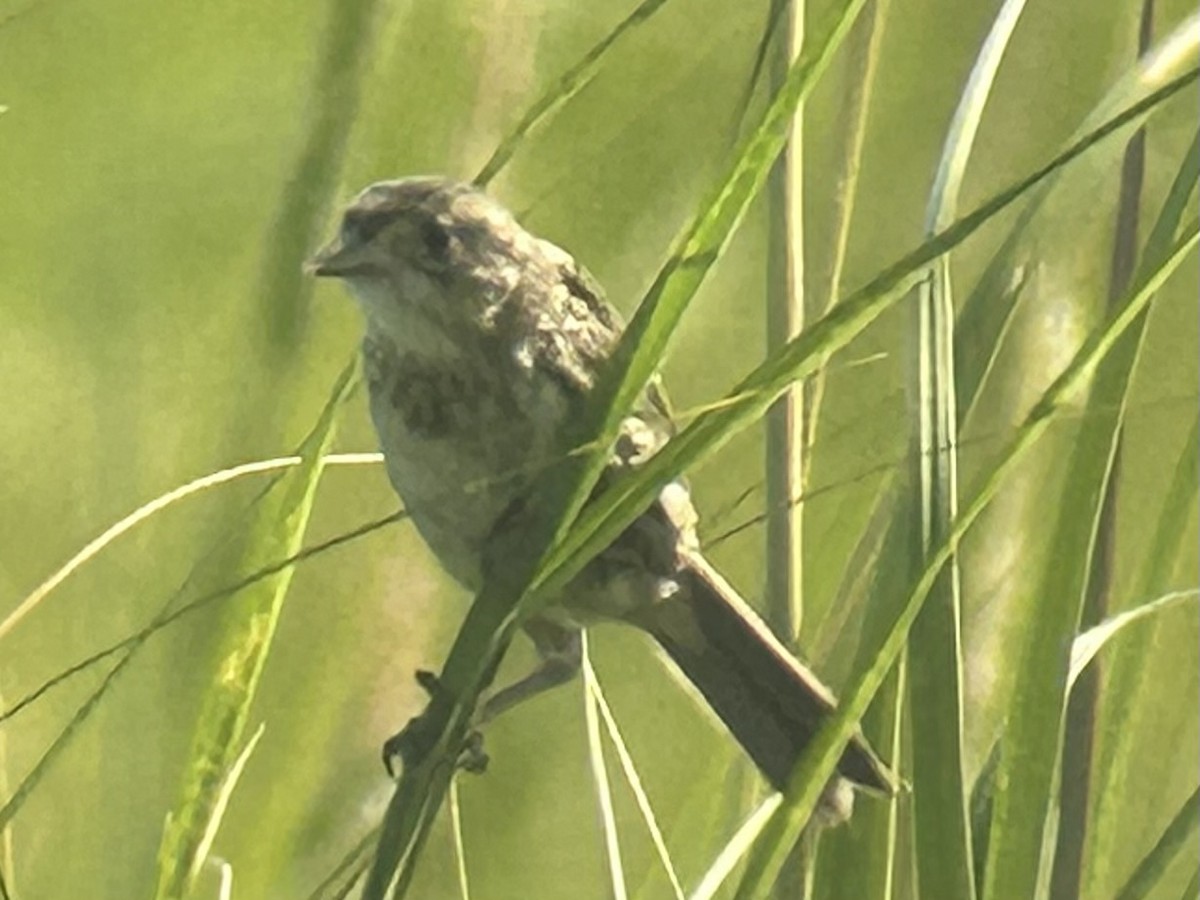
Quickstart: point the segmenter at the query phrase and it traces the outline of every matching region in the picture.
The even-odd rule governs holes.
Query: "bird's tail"
[[[782,790],[797,759],[837,704],[831,692],[773,636],[770,630],[721,575],[698,556],[691,559],[676,576],[680,590],[638,615],[639,624],[651,633],[704,698],[774,787]],[[896,789],[893,777],[861,735],[856,735],[844,752],[837,769],[840,775],[860,786],[891,794]]]

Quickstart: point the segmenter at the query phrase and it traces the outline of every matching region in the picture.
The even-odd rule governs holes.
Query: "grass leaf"
[[[160,846],[157,897],[166,900],[185,897],[203,863],[213,824],[223,805],[223,787],[235,761],[242,734],[294,570],[290,566],[246,589],[236,613],[229,618],[217,676],[207,695],[198,723],[178,805],[168,820]],[[258,500],[240,552],[239,571],[254,571],[270,560],[292,556],[300,549],[323,468],[321,461],[331,441],[339,407],[358,383],[356,364],[344,369],[315,428],[300,450],[303,463],[280,477]]]

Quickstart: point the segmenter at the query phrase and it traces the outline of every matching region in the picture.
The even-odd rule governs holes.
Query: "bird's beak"
[[[353,272],[357,262],[355,258],[357,254],[343,242],[340,237],[336,237],[305,262],[304,270],[308,275],[320,277],[342,277]]]

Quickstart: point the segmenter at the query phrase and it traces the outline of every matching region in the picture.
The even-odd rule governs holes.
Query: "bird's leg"
[[[534,670],[511,684],[496,691],[481,704],[463,746],[458,762],[459,769],[478,774],[486,770],[489,758],[483,748],[483,737],[480,729],[504,712],[526,700],[571,680],[581,670],[582,642],[578,631],[541,620],[533,620],[524,628],[533,642],[540,660]],[[429,733],[429,709],[409,721],[401,731],[387,740],[382,747],[383,762],[390,776],[395,777],[397,759],[404,769],[415,765],[431,751],[436,735]],[[436,674],[427,670],[417,670],[416,677],[418,684],[429,694],[431,706],[452,701]]]
[[[570,681],[580,671],[582,656],[582,643],[579,631],[542,620],[535,619],[524,626],[539,656],[539,663],[530,673],[490,695],[484,702],[476,718],[476,726],[480,727],[492,721],[501,714],[528,699]]]

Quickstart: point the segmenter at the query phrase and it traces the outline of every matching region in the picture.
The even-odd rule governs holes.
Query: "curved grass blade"
[[[830,776],[856,725],[904,646],[908,632],[943,565],[955,551],[960,540],[997,493],[1001,485],[1073,395],[1086,384],[1097,366],[1152,300],[1161,285],[1197,245],[1200,235],[1200,222],[1193,222],[1162,264],[1129,295],[1129,300],[1104,329],[1094,334],[1036,404],[981,487],[954,523],[954,528],[929,563],[875,657],[871,666],[855,679],[834,716],[825,724],[793,771],[783,804],[771,821],[753,855],[736,897],[740,900],[763,897],[770,888],[781,865],[814,810],[825,781]],[[1024,877],[1000,872],[1022,857],[1014,851],[998,857],[999,827],[1008,811],[1003,791],[997,794],[986,879],[1003,879],[1006,888],[1016,884],[1016,891],[1000,890],[985,882],[985,894],[998,897],[1034,896],[1032,883],[1024,890]],[[1040,833],[1023,838],[1032,842],[1036,864],[1042,839]],[[1028,827],[1029,818],[1016,819]]]
[[[165,827],[160,847],[157,898],[169,900],[186,896],[205,858],[205,840],[220,809],[222,786],[234,759],[294,569],[288,567],[248,589],[243,606],[229,623],[218,676],[204,701],[178,805]],[[254,571],[274,558],[294,556],[300,549],[323,468],[320,462],[331,442],[340,406],[358,383],[357,366],[353,364],[343,371],[311,436],[301,448],[302,464],[279,478],[257,501],[237,565],[241,571]]]
[[[117,538],[171,506],[187,497],[249,475],[275,471],[300,464],[303,460],[298,456],[290,456],[246,463],[203,476],[169,491],[144,504],[112,525],[78,551],[63,565],[24,598],[0,623],[0,640],[80,568],[94,558]],[[377,464],[383,461],[382,453],[362,453],[332,454],[323,457],[322,465],[340,465]]]
[[[1110,739],[1102,744],[1097,769],[1092,828],[1092,846],[1087,876],[1090,887],[1109,886],[1112,882],[1111,870],[1124,827],[1125,779],[1142,764],[1137,758],[1140,729],[1133,726],[1143,692],[1148,689],[1144,661],[1152,643],[1157,624],[1128,638],[1114,653],[1104,700],[1104,717],[1110,722],[1122,722],[1122,728],[1111,729]],[[1166,588],[1165,575],[1170,571],[1184,538],[1185,524],[1194,511],[1196,494],[1200,486],[1200,419],[1196,419],[1177,463],[1149,549],[1138,570],[1131,591],[1138,596],[1149,596]],[[1195,133],[1159,216],[1146,243],[1145,256],[1158,256],[1174,236],[1200,174],[1200,128]]]
[[[126,651],[100,683],[80,706],[30,770],[0,811],[0,827],[11,821],[71,743],[81,727],[98,707],[100,702],[135,658],[142,644],[159,631],[220,600],[235,596],[242,590],[323,552],[405,518],[406,514],[402,511],[342,534],[283,559],[274,561],[233,584],[200,595],[178,609],[167,611],[190,586],[196,574],[210,564],[212,553],[203,559],[183,587],[171,598],[157,617],[143,629],[94,654],[54,676],[0,714],[0,723],[12,718],[46,693],[71,677],[120,652]]]
[[[615,479],[612,485],[583,511],[571,532],[550,552],[531,593],[523,602],[522,615],[534,614],[577,574],[586,561],[609,545],[657,495],[657,491],[679,473],[707,458],[736,432],[758,419],[786,387],[816,370],[828,356],[842,348],[888,308],[900,300],[921,277],[930,263],[968,238],[995,215],[1109,135],[1144,116],[1162,102],[1196,81],[1200,70],[1193,68],[1150,94],[1082,138],[1042,168],[1003,191],[888,268],[754,370],[734,388],[724,402],[702,414],[636,472]]]
[[[665,4],[667,0],[644,0],[607,35],[587,52],[580,61],[562,75],[549,90],[534,103],[509,133],[502,140],[473,181],[481,187],[486,187],[510,160],[527,134],[541,122],[576,95],[596,76],[603,57],[627,32],[649,20]]]
[[[1051,181],[1033,195],[964,304],[960,314],[955,353],[958,364],[958,393],[963,402],[960,407],[963,427],[970,420],[978,397],[989,374],[994,371],[996,359],[1008,330],[1028,272],[1026,244],[1031,225],[1057,183]],[[1151,91],[1194,66],[1200,38],[1200,14],[1193,14],[1131,67],[1090,111],[1073,136],[1073,140],[1137,101]]]
[[[676,900],[684,900],[683,890],[652,806],[646,793],[632,756],[629,752],[617,723],[609,706],[589,657],[585,652],[583,658],[583,675],[586,686],[593,699],[610,741],[616,753],[627,783],[632,792],[657,854],[670,883]]]
[[[1062,635],[1072,636],[1077,629],[1080,606],[1076,598],[1062,598],[1058,604],[1048,604],[1040,616],[1038,628],[1032,630],[1017,665],[1013,704],[1005,735],[999,767],[985,877],[985,897],[1034,896],[1042,868],[1044,831],[1053,803],[1053,791],[1057,778],[1069,661],[1062,652]],[[1112,335],[1105,352],[1116,347],[1132,327],[1137,327],[1163,275],[1177,265],[1195,244],[1197,225],[1192,222],[1179,242],[1155,264],[1145,265],[1127,304],[1117,304],[1116,322],[1125,323],[1118,333],[1111,326],[1104,335]],[[1081,353],[1087,352],[1095,340],[1088,340]]]
[[[1067,682],[1068,690],[1073,686],[1080,673],[1086,668],[1105,645],[1129,626],[1181,604],[1186,601],[1200,599],[1200,588],[1172,592],[1109,618],[1079,635],[1072,643],[1071,659]]]
[[[918,880],[923,893],[943,898],[973,898],[975,893],[974,865],[963,747],[963,679],[961,577],[957,557],[953,557],[937,582],[910,635],[908,665],[914,790],[913,819]],[[919,285],[914,319],[920,363],[915,369],[918,409],[912,443],[916,450],[917,526],[921,537],[921,557],[943,542],[958,512],[958,422],[954,349],[954,306],[948,255],[940,258],[931,269],[930,276]],[[947,134],[926,213],[926,232],[932,234],[950,223],[957,212],[964,176],[995,77],[1026,0],[1005,0],[974,63]]]

